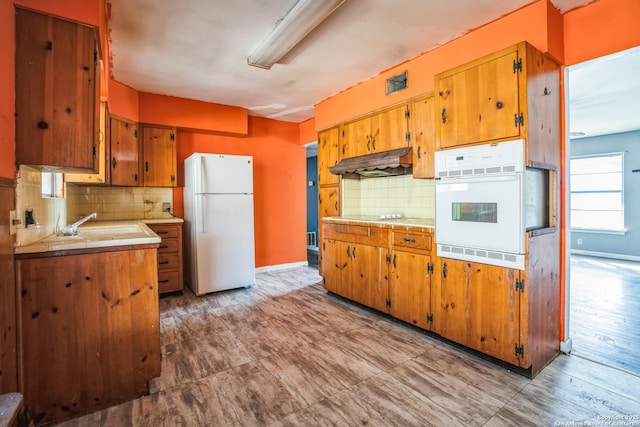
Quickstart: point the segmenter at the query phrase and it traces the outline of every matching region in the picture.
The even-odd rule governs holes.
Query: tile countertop
[[[60,234],[52,234],[36,242],[15,248],[15,253],[20,254],[82,249],[111,247],[128,245],[160,243],[161,239],[145,224],[164,223],[183,223],[181,218],[171,218],[136,220],[108,221],[90,221],[78,227],[78,236],[64,236]]]
[[[335,216],[333,217],[326,217],[322,218],[322,222],[345,223],[362,223],[375,224],[380,226],[393,228],[394,226],[407,227],[434,228],[434,220],[429,218],[414,218],[382,219],[378,216]]]

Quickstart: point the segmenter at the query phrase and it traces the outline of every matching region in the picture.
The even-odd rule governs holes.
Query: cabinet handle
[[[347,257],[350,258],[351,258],[350,250],[350,246],[347,246]]]
[[[417,242],[416,241],[416,240],[412,238],[408,238],[406,237],[402,239],[406,242],[413,243]]]
[[[372,141],[372,147],[374,152],[376,150],[375,145],[375,141],[376,143],[375,137]]]
[[[117,162],[116,158],[114,158],[116,157],[112,158],[112,168],[116,168]]]
[[[393,267],[396,268],[396,266],[397,254],[394,254],[393,259]]]
[[[145,172],[148,172],[149,170],[149,168],[148,161],[145,161]]]
[[[335,210],[338,211],[338,201],[336,201],[335,204]]]
[[[370,142],[371,142],[368,138],[367,140],[367,151],[371,151]]]
[[[158,249],[163,249],[168,248],[168,245],[163,245],[158,247],[160,248]]]
[[[158,231],[155,233],[160,234],[168,234],[168,231]]]
[[[445,262],[443,266],[442,273],[444,278],[447,278],[447,263]]]
[[[47,122],[43,121],[39,121],[37,124],[37,127],[40,129],[45,130],[49,128],[49,126]]]
[[[418,146],[417,152],[417,156],[419,160],[421,157],[421,146]]]
[[[446,114],[446,110],[447,109],[443,108],[441,114],[441,119],[443,124],[446,124],[446,117],[445,112]]]
[[[355,245],[352,251],[352,256],[355,260],[356,256],[356,248]]]
[[[158,283],[167,283],[170,281],[167,279],[163,279],[165,280],[159,280]]]
[[[138,174],[136,174],[138,173],[134,174],[134,181],[136,181],[137,183],[138,179]]]
[[[169,261],[161,261],[157,264],[164,265],[169,263]]]

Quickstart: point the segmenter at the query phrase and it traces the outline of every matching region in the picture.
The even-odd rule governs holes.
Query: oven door
[[[436,181],[436,198],[435,241],[440,245],[449,245],[457,248],[456,251],[472,253],[474,249],[521,255],[525,253],[524,240],[523,180],[521,172],[496,175],[485,175],[481,177],[465,177],[443,178]],[[524,262],[517,262],[514,267],[520,266]],[[471,258],[462,258],[479,261],[476,257]],[[450,255],[440,252],[441,257]],[[492,258],[498,258],[496,253]]]

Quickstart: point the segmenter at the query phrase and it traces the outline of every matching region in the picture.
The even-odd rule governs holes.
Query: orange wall
[[[15,118],[14,114],[15,108],[15,60],[14,55],[15,38],[14,8],[12,0],[0,0],[0,65],[0,95],[0,139],[0,177],[15,179]]]
[[[108,86],[109,90],[108,99],[108,108],[110,113],[115,115],[135,121],[139,121],[139,92],[125,85],[114,80],[110,79]]]
[[[315,119],[311,118],[299,124],[300,130],[300,144],[303,145],[307,144],[311,142],[317,141],[317,134],[315,128]]]
[[[634,47],[640,46],[640,0],[600,0],[578,9],[569,12],[564,15],[564,27],[565,65],[571,65]]]
[[[177,216],[183,216],[183,195],[184,159],[195,152],[247,155],[254,156],[254,196],[256,263],[257,267],[306,261],[306,172],[305,149],[299,145],[299,130],[296,124],[260,118],[249,117],[249,136],[242,138],[184,131],[179,131],[177,140],[178,162],[178,187],[174,192],[174,209]]]
[[[139,118],[140,122],[175,126],[187,129],[212,131],[230,135],[243,136],[248,134],[248,110],[243,108],[192,100],[182,98],[139,92]]]

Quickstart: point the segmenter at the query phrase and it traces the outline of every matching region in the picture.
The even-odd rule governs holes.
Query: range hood
[[[410,146],[398,149],[354,157],[342,160],[337,164],[330,168],[330,172],[337,175],[341,175],[345,178],[353,178],[358,179],[362,176],[369,177],[380,177],[402,175],[412,173],[412,150]]]

